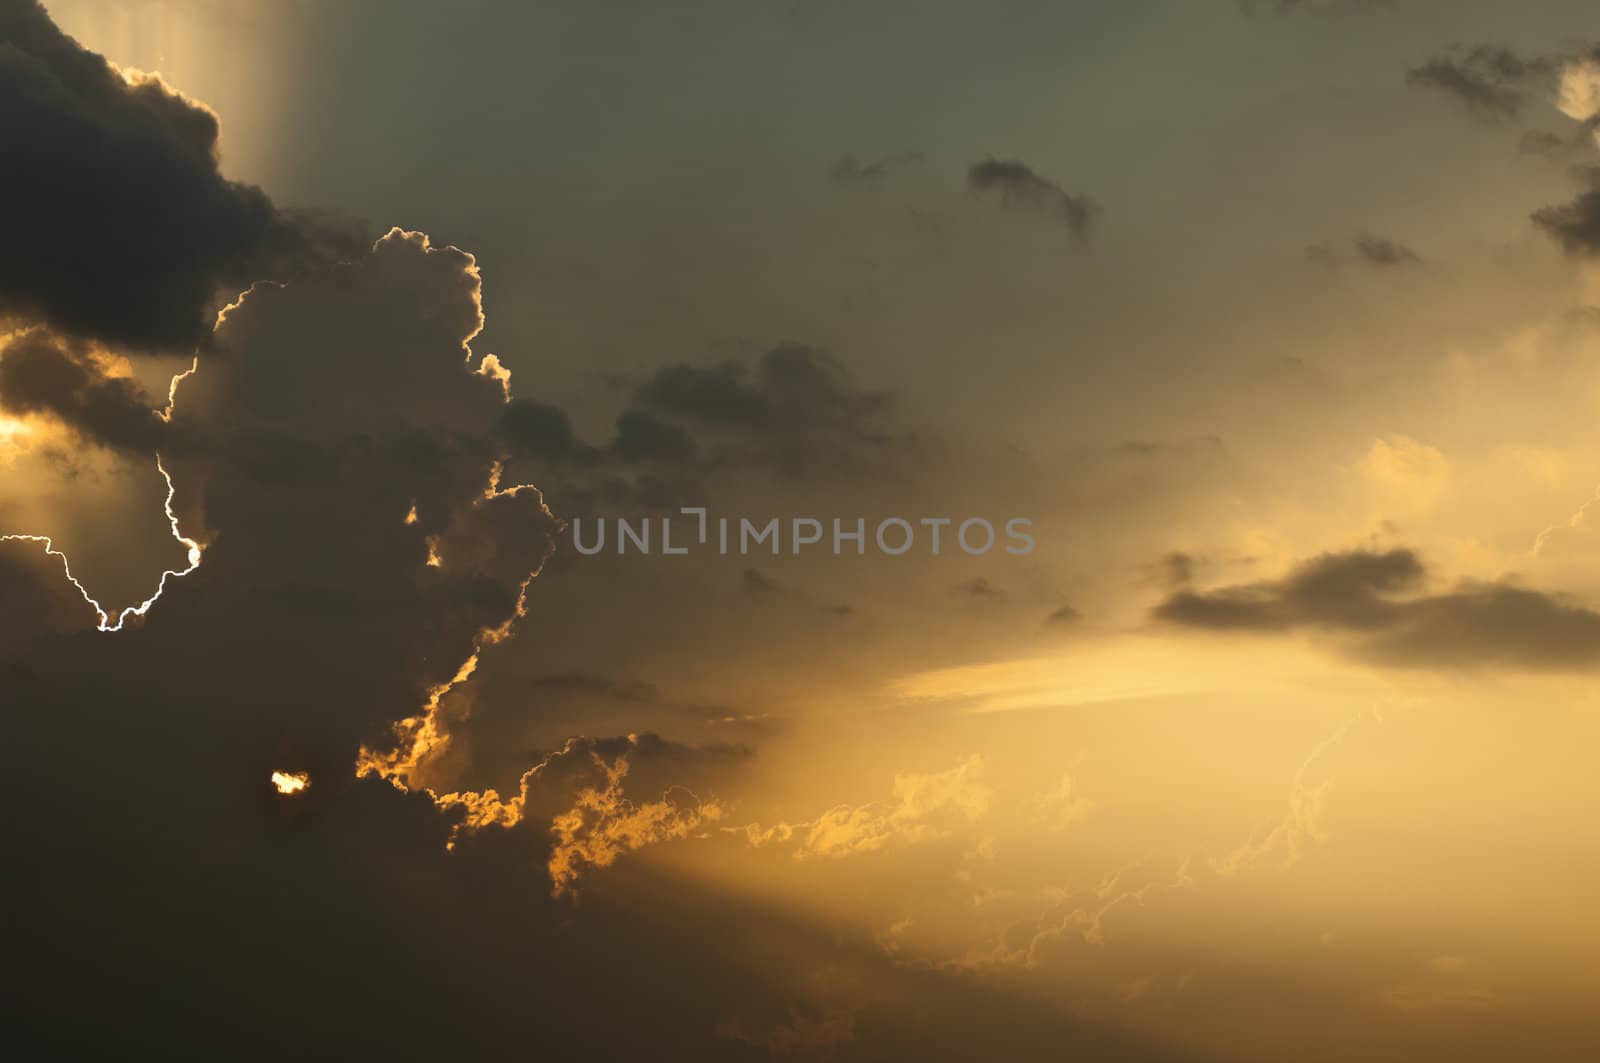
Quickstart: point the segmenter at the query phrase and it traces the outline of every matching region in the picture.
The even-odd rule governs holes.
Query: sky
[[[176,1055],[674,1060],[1587,1061],[1597,1058],[1600,696],[1600,41],[1589,4],[1381,0],[615,3],[377,0],[0,0],[0,783],[8,812],[6,1027],[44,1059],[155,1049]],[[740,543],[775,519],[778,542]]]

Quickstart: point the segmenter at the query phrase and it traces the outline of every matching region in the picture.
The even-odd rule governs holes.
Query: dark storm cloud
[[[1452,97],[1474,117],[1484,122],[1497,123],[1517,118],[1520,113],[1527,84],[1533,79],[1550,76],[1559,66],[1559,61],[1546,57],[1524,57],[1503,46],[1481,45],[1453,54],[1437,56],[1407,72],[1406,79],[1409,85],[1440,91]]]
[[[1159,620],[1197,629],[1264,633],[1314,629],[1348,639],[1347,648],[1356,655],[1388,666],[1441,668],[1584,669],[1600,664],[1600,614],[1545,594],[1503,583],[1466,583],[1447,593],[1423,593],[1425,566],[1411,550],[1396,549],[1381,553],[1361,550],[1323,555],[1297,567],[1282,580],[1232,586],[1206,592],[1181,591],[1170,596],[1153,611]]]
[[[0,313],[48,325],[59,332],[141,351],[188,353],[210,333],[219,296],[230,297],[256,279],[292,273],[307,263],[352,253],[362,244],[356,235],[281,212],[259,188],[226,180],[219,171],[217,117],[154,78],[130,79],[62,33],[35,0],[0,0],[0,138],[7,160],[0,168]]]
[[[1531,216],[1535,224],[1559,243],[1569,254],[1585,256],[1600,255],[1600,167],[1589,167],[1579,171],[1587,187],[1568,203],[1542,208]]]
[[[1023,162],[990,158],[970,165],[968,169],[968,187],[977,192],[998,191],[1003,207],[1025,209],[1053,216],[1064,222],[1075,236],[1081,239],[1087,236],[1091,224],[1100,212],[1098,206],[1089,198],[1071,193],[1055,182],[1040,175]]]
[[[137,382],[127,377],[110,377],[81,341],[60,340],[37,328],[22,333],[0,347],[0,412],[15,414],[45,414],[61,423],[92,444],[130,453],[152,454],[166,436],[167,424],[155,414],[154,403]]]

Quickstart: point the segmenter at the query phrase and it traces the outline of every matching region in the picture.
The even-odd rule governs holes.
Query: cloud
[[[99,355],[82,341],[59,339],[36,327],[0,343],[0,412],[26,415],[43,414],[55,419],[92,444],[132,454],[153,454],[167,434],[167,425],[140,384],[130,376],[112,375],[104,355]]]
[[[0,7],[0,141],[6,145],[7,164],[0,168],[0,226],[7,235],[0,253],[0,313],[47,325],[62,335],[95,339],[122,349],[189,354],[209,336],[218,303],[259,279],[298,273],[304,266],[359,251],[360,235],[277,209],[260,189],[224,179],[218,165],[218,122],[214,113],[165,85],[157,76],[121,71],[63,34],[36,1],[10,0]]]
[[[1560,244],[1567,253],[1577,256],[1600,256],[1600,167],[1587,167],[1579,172],[1587,187],[1568,203],[1543,208],[1533,213],[1532,220],[1541,229]]]
[[[1048,830],[1060,831],[1085,818],[1093,808],[1093,803],[1082,797],[1069,774],[1063,774],[1055,787],[1023,802],[1022,812],[1030,821]]]
[[[567,413],[554,405],[527,399],[513,399],[507,406],[501,418],[500,431],[512,453],[535,458],[564,459],[585,456],[594,457],[595,451],[579,442]]]
[[[745,568],[742,573],[741,586],[745,593],[759,595],[769,595],[778,591],[780,587],[775,581],[758,570],[753,568]]]
[[[1339,638],[1345,651],[1382,666],[1409,668],[1548,670],[1586,670],[1600,663],[1600,614],[1540,592],[1502,583],[1463,583],[1453,590],[1435,594],[1423,593],[1425,566],[1411,550],[1399,549],[1382,552],[1359,550],[1321,555],[1296,567],[1282,580],[1225,587],[1207,592],[1180,591],[1164,600],[1153,613],[1159,620],[1195,629],[1263,633],[1308,630]]]
[[[1380,269],[1419,265],[1422,261],[1421,256],[1404,244],[1386,237],[1371,235],[1364,235],[1351,240],[1348,253],[1335,243],[1325,241],[1306,246],[1305,252],[1307,260],[1319,266],[1337,267],[1352,259],[1360,264]]]
[[[1375,440],[1368,453],[1358,467],[1364,476],[1390,505],[1407,507],[1422,511],[1433,508],[1451,491],[1453,478],[1452,464],[1439,449],[1399,434]]]
[[[98,619],[92,606],[77,593],[65,576],[60,559],[49,555],[33,541],[0,538],[0,615],[8,619],[0,628],[0,656],[16,651],[40,635],[92,631],[97,625]]]
[[[603,787],[583,789],[572,808],[554,817],[550,829],[556,840],[547,864],[555,896],[566,894],[586,868],[607,868],[624,854],[668,840],[685,838],[705,825],[723,818],[724,809],[714,801],[703,801],[681,786],[666,793],[658,800],[637,804],[623,797],[621,783],[629,770],[629,761],[625,755],[608,764],[597,757],[596,764],[606,775]]]
[[[1420,256],[1409,247],[1384,237],[1364,236],[1356,241],[1356,251],[1364,261],[1379,267],[1389,267],[1418,264],[1421,260]]]
[[[1079,240],[1087,237],[1091,224],[1099,214],[1099,207],[1089,198],[1069,193],[1055,182],[1040,175],[1022,161],[991,158],[969,165],[967,182],[970,189],[977,192],[998,191],[1002,207],[1029,210],[1058,217]]]
[[[1172,551],[1165,555],[1157,564],[1157,568],[1168,586],[1174,589],[1187,586],[1193,579],[1197,561],[1192,555],[1181,551]]]
[[[1045,624],[1055,626],[1075,625],[1082,620],[1082,615],[1079,610],[1069,604],[1061,606],[1052,612],[1046,619]]]
[[[724,829],[742,835],[756,847],[771,845],[792,846],[794,859],[836,859],[941,839],[982,820],[990,811],[994,793],[983,780],[984,760],[976,754],[955,767],[937,773],[907,773],[895,775],[892,800],[857,806],[839,805],[814,820],[797,824],[783,823],[764,828],[759,824]]]
[[[736,362],[705,368],[682,364],[664,367],[638,388],[634,399],[644,407],[710,428],[738,431],[768,431],[805,432],[820,428],[870,436],[869,422],[887,410],[890,400],[886,392],[866,392],[856,389],[844,364],[825,350],[798,344],[782,344],[763,355],[753,373]]]
[[[1596,46],[1591,52],[1568,63],[1562,68],[1557,93],[1556,106],[1566,116],[1586,125],[1589,132],[1600,138],[1600,131],[1596,130],[1595,121],[1600,115],[1600,46]]]
[[[1487,123],[1496,124],[1518,118],[1525,99],[1525,87],[1531,79],[1550,75],[1556,68],[1556,61],[1545,57],[1524,57],[1503,46],[1479,45],[1454,54],[1437,56],[1408,71],[1406,77],[1408,85],[1441,91],[1455,99],[1472,117]]]
[[[633,409],[622,412],[617,421],[617,436],[611,450],[624,462],[654,461],[669,464],[692,464],[698,456],[698,446],[688,431],[681,426],[662,419],[647,411]]]
[[[582,516],[601,504],[665,510],[705,501],[709,482],[757,474],[779,481],[863,478],[903,468],[924,446],[915,435],[891,431],[892,395],[858,387],[845,364],[824,349],[789,342],[772,348],[752,364],[730,361],[708,366],[672,362],[637,381],[615,380],[613,389],[627,392],[628,404],[618,413],[614,438],[600,445],[579,440],[566,413],[556,405],[514,398],[503,412],[496,435],[513,459],[534,470],[567,511]]]

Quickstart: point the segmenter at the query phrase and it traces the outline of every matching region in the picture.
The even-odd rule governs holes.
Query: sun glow
[[[27,438],[32,435],[32,428],[24,422],[0,416],[0,461],[8,461],[8,452],[27,450]]]
[[[271,776],[271,781],[279,794],[288,795],[296,794],[307,790],[310,785],[310,777],[308,773],[274,771]]]

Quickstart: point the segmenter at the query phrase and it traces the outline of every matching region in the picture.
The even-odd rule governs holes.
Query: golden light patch
[[[274,771],[271,776],[271,781],[278,793],[285,795],[291,795],[303,792],[310,787],[310,777],[308,773]]]
[[[1564,115],[1579,121],[1587,121],[1600,112],[1600,62],[1593,59],[1583,59],[1568,65],[1563,69],[1558,90],[1557,107]],[[1596,139],[1600,142],[1600,127],[1594,131]]]
[[[24,422],[0,416],[0,461],[23,449],[27,439],[32,433],[32,429]]]
[[[1439,449],[1404,435],[1397,434],[1375,440],[1361,466],[1361,470],[1390,508],[1403,504],[1415,511],[1429,510],[1435,507],[1452,488],[1452,465]]]

